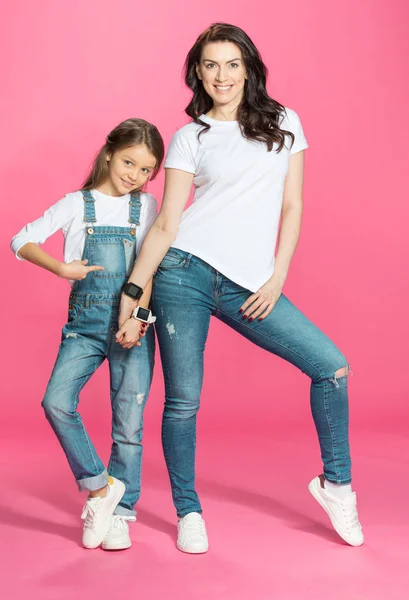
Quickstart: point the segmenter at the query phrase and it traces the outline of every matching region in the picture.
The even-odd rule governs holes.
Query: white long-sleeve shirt
[[[63,198],[46,210],[42,217],[28,224],[12,238],[11,248],[18,259],[23,260],[18,253],[25,244],[32,242],[40,245],[58,230],[62,230],[64,237],[64,259],[66,263],[82,258],[85,239],[86,224],[83,220],[84,216],[84,202],[81,190],[68,194]],[[96,226],[108,226],[129,227],[129,194],[119,197],[108,196],[96,190],[91,191],[95,200]],[[157,201],[150,193],[141,193],[140,198],[141,202],[140,225],[137,232],[137,253],[139,251],[145,236],[157,216]]]

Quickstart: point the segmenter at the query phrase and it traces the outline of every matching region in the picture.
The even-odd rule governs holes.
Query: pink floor
[[[86,598],[131,598],[137,600],[175,599],[248,600],[401,600],[409,598],[409,460],[408,437],[400,433],[359,432],[354,438],[354,475],[366,543],[362,548],[347,547],[331,529],[326,516],[307,492],[307,483],[317,472],[315,441],[312,430],[277,434],[236,433],[235,438],[201,431],[198,464],[198,485],[204,506],[211,547],[207,555],[196,556],[184,555],[175,549],[175,520],[157,433],[147,435],[143,482],[143,494],[139,506],[139,522],[132,527],[133,548],[127,551],[108,553],[100,549],[88,551],[81,547],[80,513],[84,497],[76,491],[64,459],[50,432],[45,428],[19,439],[14,436],[4,440],[0,456],[2,475],[1,511],[2,597],[6,600],[25,598],[35,600],[70,600]],[[106,455],[108,444],[100,442],[99,446]]]

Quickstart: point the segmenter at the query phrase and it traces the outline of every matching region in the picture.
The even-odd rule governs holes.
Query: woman
[[[184,552],[199,553],[208,550],[208,541],[200,503],[195,488],[196,415],[199,408],[203,371],[203,355],[211,315],[215,316],[256,344],[294,364],[311,378],[311,405],[324,467],[323,474],[313,479],[309,486],[311,493],[328,514],[336,531],[349,545],[358,546],[364,542],[351,485],[350,456],[348,438],[347,361],[331,341],[291,304],[282,291],[299,236],[302,208],[303,155],[307,145],[298,115],[269,97],[266,90],[266,69],[254,44],[242,30],[234,26],[217,23],[201,34],[187,56],[185,81],[194,94],[186,112],[193,120],[174,134],[165,163],[166,179],[162,209],[146,238],[121,301],[120,333],[126,331],[128,318],[156,268],[153,298],[166,390],[166,400],[163,418],[162,441],[178,518],[178,548]],[[194,204],[184,211],[193,182],[195,187]],[[277,253],[274,257],[280,217],[281,221]]]

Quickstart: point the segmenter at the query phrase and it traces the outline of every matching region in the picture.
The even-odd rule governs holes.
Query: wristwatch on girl
[[[151,324],[155,322],[156,321],[156,317],[152,315],[152,313],[149,309],[139,306],[133,311],[131,316],[135,319],[140,321],[144,323]]]

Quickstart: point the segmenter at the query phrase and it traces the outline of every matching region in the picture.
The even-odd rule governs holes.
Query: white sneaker
[[[361,526],[359,522],[356,501],[356,494],[353,492],[344,499],[339,499],[332,495],[325,489],[324,476],[320,475],[312,480],[309,485],[309,490],[313,496],[322,507],[328,515],[335,530],[342,539],[352,546],[359,546],[364,543],[364,539]]]
[[[125,485],[117,479],[109,477],[107,493],[105,497],[100,497],[88,498],[87,502],[85,503],[81,517],[85,521],[84,524],[82,541],[84,548],[96,548],[101,544],[109,529],[112,514],[120,501],[125,491]]]
[[[206,531],[205,522],[200,514],[196,512],[192,512],[179,520],[177,525],[178,533],[177,546],[179,550],[188,553],[203,553],[207,552],[209,545]]]
[[[111,519],[109,530],[102,543],[102,548],[105,550],[121,550],[130,548],[132,544],[129,534],[129,528],[128,521],[136,521],[136,517],[129,517],[114,514]]]

